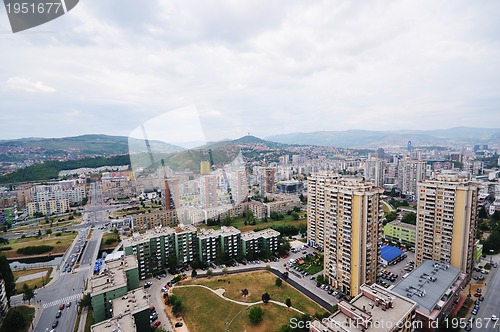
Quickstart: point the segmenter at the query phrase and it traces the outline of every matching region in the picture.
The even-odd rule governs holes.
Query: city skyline
[[[257,2],[235,6],[221,3],[215,4],[149,2],[138,7],[136,2],[123,1],[118,12],[110,1],[95,3],[81,3],[65,16],[26,32],[0,35],[5,49],[0,58],[6,65],[0,79],[0,97],[3,101],[0,139],[25,137],[70,136],[94,132],[127,136],[142,123],[168,112],[193,105],[197,107],[207,142],[242,136],[249,132],[258,137],[296,132],[356,129],[387,130],[395,129],[432,129],[461,126],[488,127],[500,122],[498,109],[500,74],[499,23],[495,16],[500,4],[492,1],[475,7],[464,1],[445,4],[413,2],[356,4],[340,2],[330,4],[319,3]],[[4,9],[0,13],[0,31],[10,31]]]

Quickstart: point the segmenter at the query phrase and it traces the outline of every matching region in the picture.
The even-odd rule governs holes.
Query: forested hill
[[[15,172],[0,176],[0,184],[15,183],[38,181],[43,181],[53,179],[57,179],[60,171],[82,168],[92,168],[104,166],[126,165],[130,165],[130,158],[128,154],[119,156],[107,157],[87,158],[78,160],[66,161],[63,162],[59,161],[49,161],[42,163],[36,164],[16,170]]]

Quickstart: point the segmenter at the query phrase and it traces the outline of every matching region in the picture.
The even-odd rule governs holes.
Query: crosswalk
[[[47,308],[62,304],[63,303],[72,302],[72,301],[81,299],[82,295],[83,294],[75,294],[64,298],[47,303],[44,303],[43,306],[44,309]]]

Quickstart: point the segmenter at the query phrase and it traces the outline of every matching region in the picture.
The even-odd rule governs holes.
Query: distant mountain
[[[137,139],[124,136],[92,135],[81,135],[81,136],[58,138],[25,138],[13,140],[6,140],[0,141],[0,149],[8,149],[9,147],[28,148],[39,148],[48,152],[49,155],[66,155],[69,153],[84,155],[101,155],[124,154],[129,153],[129,147],[132,151],[136,150],[143,151],[147,148],[144,140]],[[184,150],[183,148],[155,140],[149,142],[152,151],[165,153],[176,152]]]
[[[462,144],[489,144],[500,145],[500,129],[496,128],[481,128],[457,127],[453,128],[440,130],[408,130],[386,131],[351,130],[343,131],[323,131],[307,133],[295,133],[270,136],[265,139],[285,144],[300,144],[313,145],[332,146],[348,148],[373,148],[398,145],[405,146],[409,140],[415,146],[430,146],[434,145],[447,146],[454,146]]]
[[[251,135],[247,135],[231,141],[233,143],[266,143],[268,142],[260,138]]]

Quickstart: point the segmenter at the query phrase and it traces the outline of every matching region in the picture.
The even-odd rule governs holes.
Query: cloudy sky
[[[0,139],[34,136],[57,137],[91,133],[127,135],[143,123],[156,123],[156,127],[177,128],[178,141],[196,140],[201,136],[166,113],[180,109],[195,109],[207,140],[239,137],[249,133],[261,137],[282,133],[358,129],[384,130],[399,129],[435,129],[459,126],[500,127],[500,2],[495,0],[481,2],[461,1],[256,1],[179,1],[81,0],[77,7],[58,19],[28,31],[12,34],[4,6],[0,10],[0,114]]]

